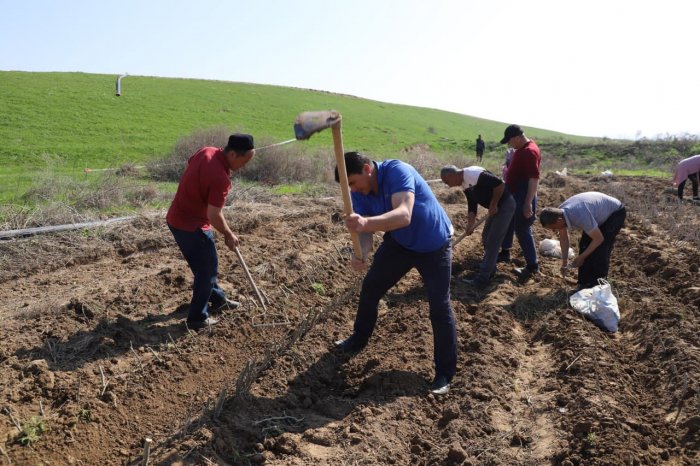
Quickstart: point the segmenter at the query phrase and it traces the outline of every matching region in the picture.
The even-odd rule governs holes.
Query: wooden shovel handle
[[[331,126],[333,137],[335,155],[344,207],[344,215],[347,216],[353,213],[352,203],[349,186],[345,162],[341,128],[341,120]],[[358,260],[362,260],[362,251],[358,234],[355,232],[350,232],[355,256]]]
[[[466,231],[459,237],[455,240],[452,246],[454,247],[455,246],[464,239],[467,235]],[[479,225],[485,221],[488,216],[489,215],[483,215],[482,218],[477,221],[474,227],[475,230]]]
[[[248,280],[255,292],[264,310],[267,311],[266,307],[265,302],[257,286],[254,281],[252,276],[248,268],[238,247],[236,246],[235,251],[242,266],[244,270]]]

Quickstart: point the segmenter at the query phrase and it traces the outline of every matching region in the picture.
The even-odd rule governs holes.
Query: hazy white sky
[[[529,0],[349,0],[345,1],[293,0],[129,0],[104,2],[97,0],[0,0],[0,70],[61,71],[212,79],[282,85],[339,92],[382,101],[437,108],[489,119],[583,135],[633,138],[682,133],[700,134],[700,125],[694,113],[700,106],[700,53],[697,23],[700,16],[700,3],[695,0]]]

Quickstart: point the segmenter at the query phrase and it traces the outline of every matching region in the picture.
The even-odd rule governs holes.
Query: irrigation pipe
[[[18,237],[32,236],[38,234],[58,232],[96,227],[110,225],[110,224],[130,221],[138,217],[136,216],[128,216],[126,217],[121,217],[104,220],[69,224],[41,227],[3,231],[0,231],[0,240],[5,240]]]
[[[10,239],[30,236],[47,233],[52,233],[105,226],[116,223],[131,221],[139,216],[134,215],[103,220],[79,223],[68,224],[12,230],[0,231],[0,241]],[[296,139],[289,140],[259,148],[258,150],[267,149],[273,147],[290,143],[296,141]],[[109,168],[103,169],[90,169],[86,168],[86,173],[94,171],[101,171],[118,170]],[[428,180],[428,183],[440,182],[440,179]],[[456,244],[463,239],[463,237],[458,239],[455,243]],[[146,168],[144,167],[135,167],[138,168]]]

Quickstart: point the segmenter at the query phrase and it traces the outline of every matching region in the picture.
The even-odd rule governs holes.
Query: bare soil
[[[266,311],[258,304],[235,255],[220,245],[220,284],[242,307],[224,311],[219,326],[190,333],[184,325],[192,277],[162,219],[144,219],[105,230],[1,242],[0,248],[0,465],[142,465],[145,438],[153,439],[149,464],[189,464],[352,465],[359,464],[496,465],[699,464],[700,456],[700,296],[698,244],[681,232],[698,231],[697,206],[677,204],[663,181],[648,179],[559,178],[551,175],[541,181],[540,206],[557,205],[571,194],[596,189],[624,199],[630,211],[613,253],[610,277],[622,314],[619,333],[609,335],[575,313],[566,303],[573,286],[558,275],[559,259],[541,258],[543,275],[519,284],[510,264],[500,264],[493,288],[477,293],[458,280],[478,265],[482,252],[477,233],[454,247],[452,303],[458,322],[459,352],[458,373],[447,396],[428,394],[432,374],[432,336],[427,302],[419,275],[410,272],[381,302],[379,325],[367,349],[351,358],[333,352],[332,342],[351,333],[361,277],[348,269],[349,237],[340,220],[340,198],[273,198],[235,203],[227,217],[243,241],[241,250],[257,283],[270,300]],[[467,216],[462,193],[434,186],[459,232]],[[552,235],[536,224],[537,241]]]

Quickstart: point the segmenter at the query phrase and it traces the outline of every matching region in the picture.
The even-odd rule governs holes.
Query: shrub
[[[271,185],[284,183],[326,181],[325,172],[334,168],[334,158],[328,152],[309,152],[302,144],[297,143],[292,145],[273,147],[256,151],[256,155],[241,171],[238,176],[244,179]],[[331,168],[331,159],[333,162]]]
[[[147,165],[147,170],[151,178],[160,181],[171,181],[178,182],[186,165],[187,160],[199,149],[206,146],[222,147],[226,145],[231,132],[226,127],[220,126],[196,131],[190,135],[178,140],[170,154]]]

